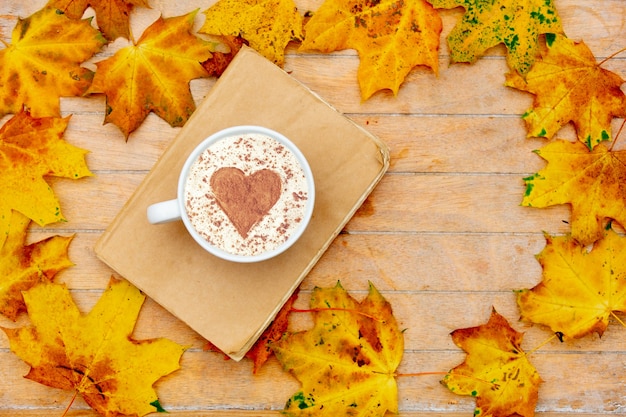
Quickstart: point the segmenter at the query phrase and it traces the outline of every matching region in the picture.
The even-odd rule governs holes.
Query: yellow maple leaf
[[[160,18],[147,28],[138,41],[117,51],[114,56],[96,63],[97,69],[93,82],[89,90],[90,93],[105,93],[107,101],[105,123],[113,123],[120,128],[126,138],[139,126],[151,111],[174,127],[183,125],[196,108],[189,86],[190,80],[209,76],[201,64],[209,58],[214,44],[198,38],[192,32],[196,11],[185,15],[169,18]]]
[[[550,139],[567,123],[573,122],[576,129],[578,139],[591,149],[602,141],[611,140],[611,120],[615,117],[626,117],[626,96],[620,88],[624,81],[619,75],[600,67],[589,48],[582,42],[576,42],[561,35],[547,36],[547,44],[541,48],[541,57],[524,78],[515,73],[507,73],[505,85],[534,94],[535,98],[532,109],[528,110],[523,117],[527,125],[529,137],[544,137]]]
[[[199,32],[211,35],[228,36],[239,36],[246,40],[252,48],[268,59],[280,66],[284,65],[284,51],[290,41],[300,41],[303,36],[302,27],[303,21],[293,0],[220,0],[204,12],[206,19]]]
[[[72,19],[80,19],[83,15],[86,9],[90,6],[94,8],[98,26],[106,38],[110,40],[114,40],[119,37],[130,38],[130,30],[129,21],[132,10],[136,6],[149,8],[150,6],[146,0],[49,0],[47,6],[61,10]]]
[[[48,117],[42,118],[34,118],[22,110],[6,122],[0,129],[0,186],[2,197],[0,201],[0,246],[4,241],[8,233],[12,209],[20,212],[42,226],[65,220],[60,208],[60,203],[44,177],[52,176],[76,179],[92,175],[85,162],[86,151],[69,144],[61,139],[69,121],[69,117],[65,118]]]
[[[93,77],[93,72],[80,65],[98,51],[106,41],[98,31],[91,27],[89,20],[72,20],[53,9],[45,8],[24,19],[19,19],[12,33],[11,45],[3,42],[6,48],[0,51],[0,116],[10,113],[16,114],[26,107],[34,117],[60,116],[59,96],[82,96],[90,85]]]
[[[553,0],[507,0],[495,1],[473,0],[428,0],[434,7],[449,9],[461,6],[466,9],[461,21],[456,24],[447,37],[452,62],[464,62],[473,63],[490,48],[502,43],[507,49],[507,62],[510,67],[522,74],[526,74],[535,61],[539,45],[539,35],[547,33],[563,33],[561,22],[554,4]]]
[[[626,226],[626,192],[623,187],[624,179],[626,175],[626,151],[610,151],[602,144],[595,147],[593,151],[589,151],[585,145],[580,142],[570,142],[563,140],[556,140],[535,152],[548,162],[546,168],[531,176],[525,178],[526,189],[522,202],[523,206],[541,208],[561,204],[570,204],[572,209],[571,220],[571,232],[573,237],[583,245],[587,245],[602,237],[606,219],[612,219]]]
[[[442,383],[453,392],[459,395],[471,396],[476,398],[475,416],[505,417],[512,416],[533,417],[538,399],[538,386],[542,381],[538,373],[529,361],[521,346],[523,334],[515,331],[504,317],[497,313],[494,308],[488,323],[475,327],[454,330],[451,335],[454,343],[467,353],[465,361],[448,372]]]
[[[68,247],[73,237],[52,236],[43,240],[26,245],[26,233],[30,220],[18,212],[13,211],[10,221],[10,226],[6,240],[0,246],[0,313],[14,321],[20,312],[25,311],[26,307],[21,293],[42,281],[51,281],[58,272],[73,265],[67,255]]]
[[[155,411],[158,398],[152,386],[158,379],[178,369],[180,358],[186,348],[166,339],[157,339],[138,341],[132,339],[131,334],[145,297],[141,292],[126,281],[111,280],[109,286],[96,305],[87,315],[80,314],[66,286],[52,283],[42,283],[25,292],[24,296],[32,326],[15,329],[3,328],[9,339],[11,350],[31,367],[26,378],[48,386],[78,392],[93,409],[106,416],[129,415],[141,416]]]
[[[546,246],[537,257],[543,269],[543,280],[534,288],[520,291],[517,298],[522,320],[548,326],[554,331],[571,338],[579,338],[594,332],[602,336],[608,325],[609,317],[617,312],[626,313],[626,239],[609,228],[603,238],[597,241],[591,250],[575,241],[571,236],[563,236],[555,237],[546,235]]]
[[[339,284],[333,288],[316,288],[312,294],[310,305],[314,315],[314,327],[307,331],[290,334],[272,345],[276,356],[285,369],[293,373],[302,384],[302,389],[288,400],[284,412],[292,416],[328,416],[355,415],[384,416],[387,410],[397,413],[397,389],[395,373],[402,358],[404,342],[403,333],[399,330],[390,305],[371,283],[368,296],[360,303],[353,299]]]
[[[440,15],[424,0],[326,0],[305,26],[305,38],[301,46],[301,50],[318,50],[326,53],[346,49],[356,49],[360,60],[357,76],[360,87],[362,100],[366,100],[379,90],[388,89],[396,94],[410,71],[419,64],[430,67],[434,72],[438,73],[438,59],[439,41],[442,25]]]

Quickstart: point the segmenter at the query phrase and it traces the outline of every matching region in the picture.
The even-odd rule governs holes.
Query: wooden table
[[[486,323],[493,305],[517,330],[526,332],[523,347],[529,351],[551,336],[549,330],[520,324],[513,289],[532,287],[541,280],[541,269],[534,257],[544,246],[543,230],[555,234],[568,232],[569,207],[561,206],[542,210],[519,207],[524,188],[522,178],[544,167],[544,162],[532,152],[546,142],[527,138],[521,115],[531,104],[532,96],[502,86],[507,68],[502,45],[495,48],[473,65],[450,65],[445,38],[463,10],[441,11],[444,21],[438,78],[425,68],[415,68],[396,97],[383,91],[362,104],[356,80],[358,57],[352,50],[331,54],[306,54],[288,47],[285,69],[343,113],[387,142],[392,150],[390,171],[302,284],[298,305],[306,306],[313,286],[333,286],[338,279],[357,298],[363,298],[370,280],[392,304],[396,316],[405,332],[405,354],[399,373],[444,372],[463,361],[465,354],[452,343],[449,333],[455,329]],[[31,242],[53,234],[76,235],[70,247],[70,258],[77,265],[60,273],[57,280],[67,284],[82,311],[90,310],[114,273],[94,256],[93,245],[178,131],[152,114],[126,143],[115,125],[103,125],[104,98],[62,98],[62,114],[73,114],[64,139],[91,152],[86,159],[95,176],[77,181],[51,179],[69,222],[30,230]],[[175,416],[275,416],[299,385],[273,358],[254,376],[249,361],[227,361],[219,354],[204,351],[204,340],[154,302],[146,300],[133,337],[140,339],[164,336],[191,347],[182,357],[182,369],[156,383],[162,405]],[[613,321],[602,339],[595,336],[564,343],[553,340],[530,357],[545,382],[541,385],[537,410],[541,416],[626,414],[626,329]],[[600,59],[626,46],[626,0],[555,0],[567,35],[576,40],[583,40]],[[0,331],[0,416],[60,416],[74,393],[52,389],[22,378],[29,368],[9,350],[7,337]],[[475,400],[454,395],[440,384],[441,375],[398,378],[401,416],[472,416]],[[204,11],[212,2],[151,0],[152,9],[137,9],[132,19],[135,37],[161,13],[168,18],[199,8]],[[43,6],[44,0],[3,0],[0,5],[0,35],[7,41],[18,16],[26,17]],[[215,82],[211,78],[191,82],[193,95],[199,102]],[[626,77],[626,54],[622,54],[603,66]],[[78,398],[68,416],[97,415]],[[296,0],[300,12],[317,9],[323,0]],[[302,329],[311,324],[306,314],[297,314],[291,327]],[[558,136],[573,139],[573,128],[568,125]],[[1,326],[26,325],[24,316],[16,324],[0,318]],[[204,15],[197,16],[199,26]]]

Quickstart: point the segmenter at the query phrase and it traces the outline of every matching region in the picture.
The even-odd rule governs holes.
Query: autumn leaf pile
[[[525,179],[520,191],[521,205],[537,208],[563,204],[571,205],[571,234],[546,237],[546,248],[536,257],[543,270],[543,279],[534,289],[516,289],[521,320],[544,326],[560,338],[579,338],[606,331],[610,318],[626,312],[626,239],[617,230],[626,226],[625,151],[614,151],[613,119],[626,117],[626,100],[621,76],[603,68],[584,43],[567,38],[553,0],[470,1],[466,0],[327,0],[306,19],[291,0],[220,0],[202,12],[206,18],[197,35],[192,30],[197,10],[178,17],[160,17],[135,41],[127,20],[134,7],[149,7],[145,0],[111,2],[51,0],[46,8],[19,20],[0,53],[0,116],[13,115],[0,129],[0,313],[13,320],[26,310],[32,325],[17,329],[5,329],[13,351],[32,367],[26,377],[50,386],[79,392],[88,404],[103,415],[143,415],[161,409],[152,384],[177,369],[185,348],[169,340],[135,341],[130,336],[144,297],[127,282],[114,280],[89,315],[79,313],[65,286],[53,282],[55,275],[72,264],[66,253],[72,239],[56,236],[28,245],[24,241],[31,220],[40,226],[68,220],[45,177],[52,176],[75,180],[92,175],[83,159],[86,153],[61,139],[71,117],[60,118],[60,97],[105,95],[104,122],[116,124],[126,141],[151,111],[173,126],[182,126],[196,108],[188,84],[194,78],[218,76],[244,42],[281,67],[288,43],[296,43],[301,51],[357,50],[360,62],[356,78],[364,101],[383,89],[396,94],[413,68],[424,65],[437,75],[442,22],[438,10],[463,7],[464,13],[447,38],[452,63],[475,63],[489,48],[502,43],[506,49],[506,86],[534,97],[534,105],[523,114],[529,137],[543,137],[549,142],[536,153],[546,161],[546,168]],[[306,331],[291,333],[286,325],[293,308],[289,302],[275,325],[251,352],[257,370],[271,353],[301,382],[302,388],[286,401],[285,412],[290,415],[349,415],[354,409],[375,417],[398,411],[397,369],[402,359],[403,339],[389,304],[372,284],[364,301],[354,300],[340,284],[333,288],[316,288],[309,303],[314,325]],[[468,354],[465,361],[448,372],[441,382],[452,392],[476,398],[476,415],[534,415],[541,378],[522,347],[522,334],[514,330],[506,319],[494,310],[487,324],[452,332],[452,340]],[[84,62],[96,58],[105,45],[122,36],[128,44],[88,69]],[[562,126],[573,123],[579,141],[571,142],[555,138]],[[98,25],[82,16],[88,5],[94,7]]]

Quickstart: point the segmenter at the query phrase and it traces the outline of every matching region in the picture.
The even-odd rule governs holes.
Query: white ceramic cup
[[[315,198],[315,191],[313,175],[306,159],[298,147],[283,135],[273,130],[264,127],[246,125],[248,126],[234,126],[214,133],[200,143],[191,153],[184,164],[179,176],[177,192],[177,198],[152,204],[147,209],[148,221],[153,224],[158,224],[181,220],[189,233],[200,246],[213,255],[229,261],[247,263],[267,260],[282,253],[294,244],[301,236],[305,230],[312,216]],[[185,190],[186,182],[193,164],[205,150],[220,141],[234,136],[260,134],[276,140],[295,156],[304,174],[308,190],[303,216],[296,229],[291,232],[286,241],[272,249],[252,255],[233,253],[210,243],[195,229],[185,208],[186,204]]]

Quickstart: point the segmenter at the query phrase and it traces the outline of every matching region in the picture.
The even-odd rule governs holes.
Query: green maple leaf
[[[507,61],[510,67],[523,74],[527,73],[533,64],[538,50],[538,39],[540,34],[549,33],[563,33],[560,19],[552,0],[429,0],[434,7],[449,9],[460,6],[464,7],[466,11],[460,22],[452,29],[447,39],[450,49],[452,62],[473,62],[482,55],[487,49],[502,43],[507,47]]]

